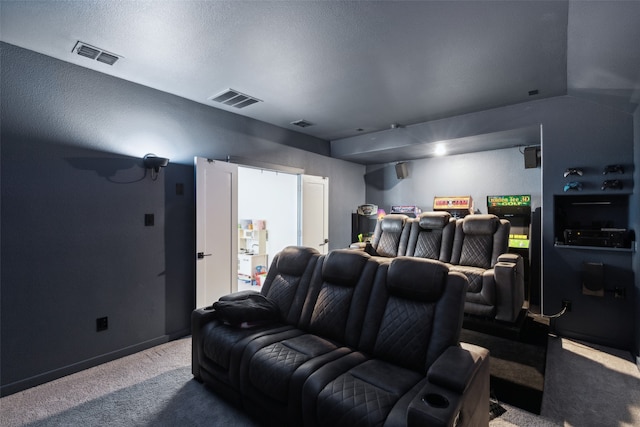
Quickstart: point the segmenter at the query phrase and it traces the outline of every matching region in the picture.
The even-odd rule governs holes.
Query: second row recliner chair
[[[466,296],[465,313],[508,322],[515,322],[520,314],[524,301],[524,266],[522,257],[517,254],[508,253],[510,222],[490,214],[469,215],[462,219],[455,220],[448,212],[424,212],[414,219],[398,214],[391,214],[379,219],[368,252],[372,255],[385,258],[407,256],[434,259],[448,264],[450,270],[460,272],[466,275],[469,281],[469,288]],[[363,247],[363,245],[352,245],[352,247]]]

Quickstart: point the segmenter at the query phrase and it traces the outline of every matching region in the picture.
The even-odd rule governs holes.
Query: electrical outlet
[[[154,226],[154,214],[145,214],[144,218],[144,222],[145,226]]]
[[[96,319],[96,331],[98,332],[103,331],[108,329],[108,317],[101,317]]]
[[[566,307],[566,312],[571,312],[572,310],[572,302],[569,300],[562,300],[562,308],[565,309]]]

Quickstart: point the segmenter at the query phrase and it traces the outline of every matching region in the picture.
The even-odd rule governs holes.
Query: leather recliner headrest
[[[463,220],[463,224],[462,227],[465,234],[474,235],[490,235],[495,233],[499,225],[499,219],[497,216],[490,214],[478,214],[466,216]]]
[[[401,232],[407,218],[409,218],[404,215],[388,215],[383,217],[381,221],[381,230],[387,232],[397,233]]]
[[[442,229],[450,222],[451,214],[447,212],[426,212],[419,215],[419,226],[423,229]]]
[[[301,276],[305,270],[311,257],[319,253],[316,249],[308,247],[292,246],[287,246],[278,255],[276,267],[279,272],[296,276]]]
[[[364,266],[370,258],[368,254],[364,252],[347,249],[338,249],[328,253],[325,258],[322,268],[322,277],[324,281],[343,286],[355,286],[361,275]]]
[[[440,298],[444,290],[449,270],[447,266],[443,263],[438,261],[424,258],[403,257],[393,258],[389,266],[387,276],[387,289],[390,294],[399,296],[405,298],[428,302],[436,301]]]

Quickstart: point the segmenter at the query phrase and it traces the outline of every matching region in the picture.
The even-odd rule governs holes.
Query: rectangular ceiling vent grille
[[[207,99],[240,109],[259,102],[264,102],[261,100],[256,98],[242,93],[233,89],[228,89]]]
[[[107,52],[102,49],[90,45],[80,41],[78,41],[74,47],[72,51],[76,53],[81,56],[104,63],[108,65],[113,65],[122,57],[111,53]]]
[[[313,125],[313,123],[303,119],[291,122],[292,125],[298,126],[303,128],[308,127]]]

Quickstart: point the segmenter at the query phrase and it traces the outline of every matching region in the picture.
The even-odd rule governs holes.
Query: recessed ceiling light
[[[434,151],[434,155],[438,156],[442,156],[446,154],[446,148],[444,144],[442,143],[438,143],[440,144],[436,144]]]

